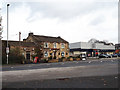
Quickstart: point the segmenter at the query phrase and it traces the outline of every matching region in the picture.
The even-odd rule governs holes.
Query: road
[[[92,60],[80,61],[69,61],[65,62],[53,63],[48,63],[34,64],[28,64],[14,65],[9,65],[3,66],[2,71],[11,71],[18,70],[16,71],[20,70],[24,70],[39,69],[47,68],[62,67],[70,67],[79,66],[94,65],[98,65],[103,64],[101,65],[106,64],[110,64],[117,63],[119,62],[115,59],[108,59],[110,60],[106,59],[94,59],[96,60]]]
[[[52,63],[36,64],[32,64],[13,66],[3,66],[3,73],[2,71],[3,79],[2,77],[3,84],[3,88],[53,88],[57,87],[62,88],[76,88],[74,87],[81,88],[92,88],[96,87],[103,88],[117,88],[118,86],[118,68],[119,68],[118,64],[119,60],[115,59],[106,60],[102,59],[103,60],[94,60],[80,61],[66,62]]]

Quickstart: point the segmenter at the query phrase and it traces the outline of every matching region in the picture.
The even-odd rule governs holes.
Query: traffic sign
[[[9,51],[9,47],[6,47],[6,52],[8,55]]]

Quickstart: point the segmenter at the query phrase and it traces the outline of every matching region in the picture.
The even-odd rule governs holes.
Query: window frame
[[[55,41],[53,44],[54,49],[55,48],[57,48],[57,43]]]
[[[65,57],[65,52],[63,52],[65,51],[61,52],[61,56],[64,57]]]
[[[44,51],[44,57],[48,57],[48,53],[50,53],[48,51]],[[46,56],[46,54],[47,54],[47,55]]]
[[[65,43],[61,43],[61,48],[65,48]]]
[[[44,42],[44,48],[46,48],[50,47],[48,45],[48,42]],[[47,44],[47,47],[46,46]]]

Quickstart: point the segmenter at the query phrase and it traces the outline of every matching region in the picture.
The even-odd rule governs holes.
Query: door
[[[56,59],[56,51],[54,51],[54,59]]]
[[[29,60],[30,60],[30,51],[27,51],[26,54],[26,59]]]

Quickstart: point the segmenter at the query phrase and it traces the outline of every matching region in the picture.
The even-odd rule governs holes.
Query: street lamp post
[[[10,4],[7,4],[7,46],[6,50],[7,56],[7,65],[8,63],[8,55],[9,51],[8,42],[8,27],[9,21],[8,23],[9,19],[9,8]]]

